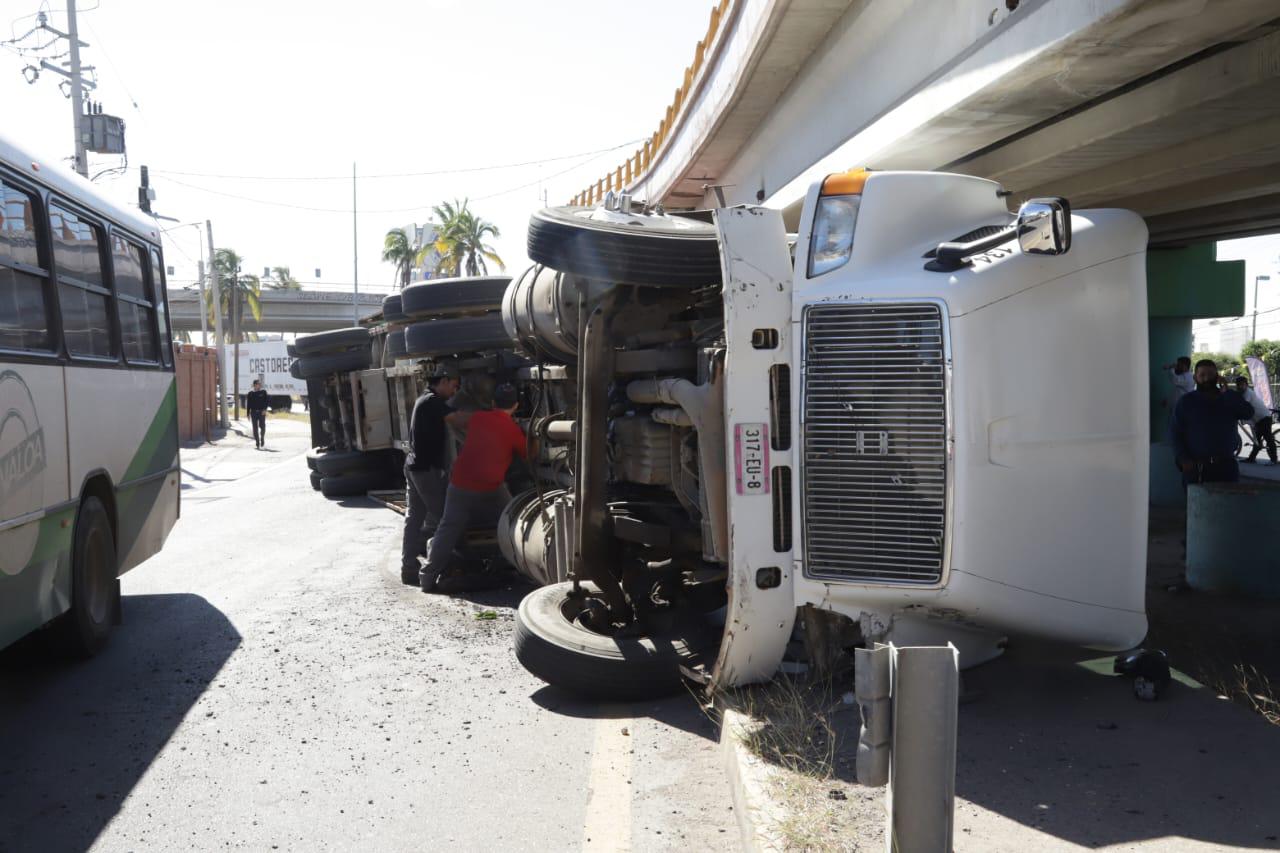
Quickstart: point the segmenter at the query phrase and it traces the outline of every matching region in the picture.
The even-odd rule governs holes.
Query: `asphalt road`
[[[739,839],[713,728],[691,698],[608,707],[574,700],[527,675],[513,657],[510,638],[520,587],[459,598],[423,595],[394,579],[401,516],[364,499],[331,503],[309,488],[303,455],[307,441],[303,425],[275,421],[266,453],[239,437],[184,454],[183,516],[163,551],[124,578],[125,622],[102,655],[87,663],[65,664],[36,636],[0,653],[0,851],[287,850],[734,850]],[[497,619],[475,618],[489,609]]]

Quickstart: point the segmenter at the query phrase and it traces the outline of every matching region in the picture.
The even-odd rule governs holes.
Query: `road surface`
[[[278,850],[733,850],[739,839],[712,726],[691,698],[608,707],[582,702],[544,686],[521,669],[511,650],[512,619],[522,588],[471,595],[471,600],[427,595],[397,583],[400,515],[362,499],[331,503],[307,483],[305,425],[273,419],[266,453],[239,435],[185,454],[182,517],[163,552],[124,577],[125,622],[102,655],[89,663],[64,664],[35,636],[0,654],[0,851]],[[497,619],[475,618],[490,609]]]

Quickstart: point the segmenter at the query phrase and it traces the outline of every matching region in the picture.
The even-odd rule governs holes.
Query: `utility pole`
[[[233,404],[234,418],[238,421],[240,417],[239,382],[239,358],[241,331],[240,326],[240,313],[239,308],[241,287],[239,280],[240,267],[238,265],[233,273],[232,285],[233,289],[231,302],[232,306],[233,348]]]
[[[1258,287],[1260,281],[1270,281],[1270,275],[1255,275],[1255,285],[1253,297],[1253,306],[1252,327],[1250,337],[1251,342],[1256,340],[1256,332],[1258,312]]]
[[[353,233],[353,282],[354,286],[353,301],[353,326],[359,326],[359,306],[358,299],[359,295],[358,278],[358,241],[356,164],[353,160],[352,175],[352,195]]]
[[[214,240],[212,234],[211,222],[207,219],[205,225],[209,254],[215,330],[215,344],[218,375],[220,379],[217,404],[220,424],[224,430],[228,428],[228,421],[225,401],[226,385],[221,303],[219,278],[215,260]]]
[[[73,127],[75,139],[74,169],[83,177],[88,178],[87,157],[83,124],[84,114],[84,98],[78,29],[76,13],[76,0],[67,0],[68,29],[71,94],[71,100],[73,112]]]
[[[203,257],[203,246],[198,264],[198,280],[200,299],[201,335],[202,340],[201,343],[202,347],[208,347],[207,334],[207,318],[205,292],[205,263]]]

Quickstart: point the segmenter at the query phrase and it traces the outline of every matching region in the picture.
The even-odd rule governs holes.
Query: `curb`
[[[743,740],[744,735],[760,724],[735,708],[722,698],[717,698],[715,704],[721,719],[719,740],[743,849],[749,853],[782,853],[784,847],[771,831],[782,819],[781,810],[769,792],[770,782],[778,771],[750,753]]]

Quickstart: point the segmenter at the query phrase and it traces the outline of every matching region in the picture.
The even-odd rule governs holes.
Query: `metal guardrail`
[[[620,165],[570,199],[572,205],[590,206],[602,200],[605,193],[622,189],[630,185],[647,171],[660,154],[671,137],[693,92],[701,82],[701,74],[718,47],[733,8],[741,0],[720,0],[712,10],[706,35],[696,46],[693,63],[685,69],[681,85],[675,90],[674,97],[657,129],[647,141]]]

